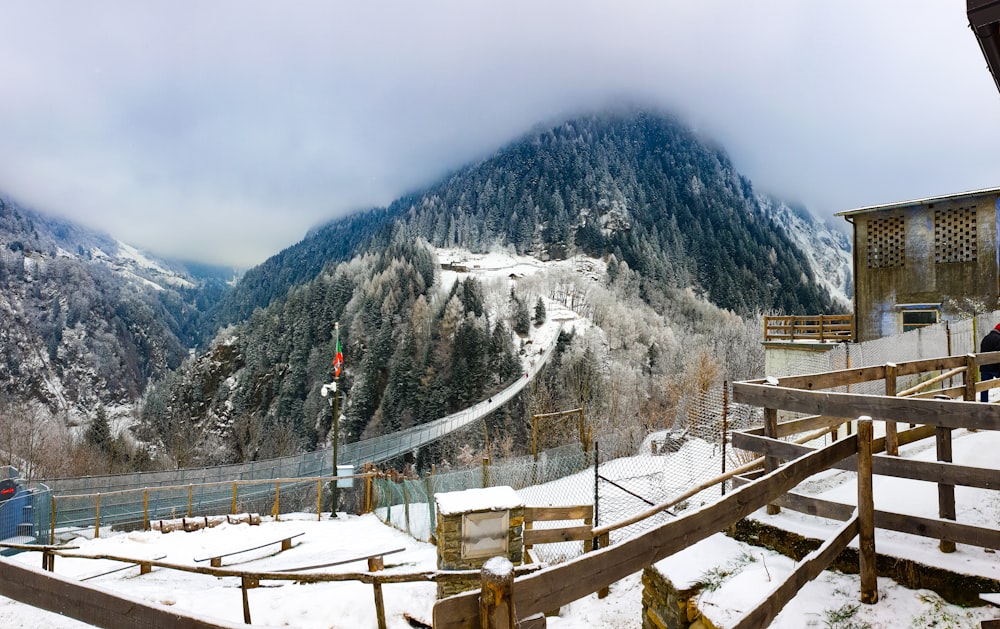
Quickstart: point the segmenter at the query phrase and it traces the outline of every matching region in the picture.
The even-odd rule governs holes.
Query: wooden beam
[[[878,475],[994,490],[1000,489],[1000,477],[996,470],[965,466],[944,462],[921,461],[905,458],[878,455],[873,458],[873,471]],[[734,447],[755,452],[771,452],[776,456],[792,459],[814,450],[806,446],[737,432],[732,437]],[[900,443],[903,444],[934,435],[935,427],[922,426],[899,433]],[[848,471],[857,471],[856,458],[850,457],[832,467]],[[882,438],[874,440],[873,450],[879,449]]]
[[[856,515],[837,530],[835,534],[819,548],[807,555],[795,568],[785,581],[773,588],[765,600],[745,616],[735,625],[733,629],[755,629],[768,626],[789,601],[793,598],[803,586],[814,579],[831,564],[857,534],[858,530],[858,519]]]
[[[548,507],[524,507],[524,514],[525,520],[536,521],[580,520],[584,519],[593,518],[593,505],[573,505],[575,506]]]
[[[117,629],[205,629],[224,627],[235,629],[243,626],[216,620],[211,621],[171,609],[145,602],[133,597],[124,597],[94,586],[81,584],[75,580],[51,573],[39,571],[10,562],[0,562],[0,595],[8,598],[98,627]]]
[[[989,549],[1000,548],[1000,529],[962,524],[942,519],[875,510],[875,528],[888,530],[935,539],[947,538],[959,543]],[[783,507],[796,512],[846,522],[853,514],[856,506],[792,492],[790,492],[775,500]],[[738,477],[735,481],[737,487],[749,482]]]
[[[890,456],[898,456],[898,450],[899,446],[896,422],[890,419],[885,422],[886,443],[885,450]],[[898,368],[896,364],[892,363],[887,363],[885,377],[885,396],[894,398],[897,394],[897,374]]]
[[[790,462],[750,485],[744,486],[715,503],[661,525],[624,542],[584,555],[573,560],[517,580],[514,599],[519,616],[527,616],[553,609],[582,598],[724,529],[786,492],[803,480],[856,452],[858,439],[852,436]],[[467,628],[476,629],[479,618],[478,592],[460,594],[438,601],[434,608],[434,628],[439,629]]]
[[[857,457],[858,466],[857,477],[858,524],[859,552],[860,599],[863,604],[875,604],[878,600],[876,554],[874,531],[874,510],[872,468],[872,448],[873,428],[871,418],[863,417],[857,423],[858,452]]]
[[[854,417],[865,415],[909,423],[987,430],[1000,430],[1000,406],[953,400],[943,400],[912,398],[887,398],[882,396],[820,391],[810,391],[743,382],[733,383],[734,397],[737,402],[765,408],[772,408],[809,414]]]
[[[580,526],[554,528],[548,529],[525,529],[523,532],[524,543],[528,545],[574,541],[584,541],[593,539],[593,530],[591,526],[587,525],[578,525]]]
[[[951,483],[938,482],[939,516],[943,519],[956,520],[955,494],[955,485]],[[936,427],[936,454],[939,462],[952,462],[952,432],[950,428]],[[944,553],[950,553],[956,551],[955,542],[947,539],[942,538],[939,543],[939,549]]]

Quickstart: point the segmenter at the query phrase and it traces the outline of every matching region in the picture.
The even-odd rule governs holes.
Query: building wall
[[[991,310],[997,308],[998,286],[997,211],[1000,198],[994,192],[984,195],[877,210],[853,216],[854,227],[855,311],[858,342],[902,333],[902,305],[915,304],[940,305],[941,319],[953,319],[963,312],[971,315],[972,308]]]

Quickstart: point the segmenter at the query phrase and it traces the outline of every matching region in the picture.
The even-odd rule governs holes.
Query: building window
[[[935,263],[956,263],[977,261],[977,251],[976,213],[973,207],[963,207],[934,210],[935,256]]]
[[[902,324],[903,332],[907,332],[919,328],[925,327],[936,324],[938,321],[939,312],[935,309],[923,310],[904,310],[902,313]]]
[[[896,216],[870,221],[868,225],[867,258],[867,267],[872,269],[879,268],[900,267],[904,266],[905,254],[905,229],[903,217]]]

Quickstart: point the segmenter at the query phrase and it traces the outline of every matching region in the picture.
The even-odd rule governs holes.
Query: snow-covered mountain
[[[107,235],[61,219],[45,216],[0,197],[0,389],[5,404],[42,404],[48,411],[73,417],[88,417],[99,407],[128,407],[142,395],[148,381],[176,367],[194,344],[201,308],[211,291],[201,290],[207,283],[181,268],[155,259]]]
[[[758,195],[758,201],[763,211],[778,225],[783,228],[789,237],[804,253],[815,275],[817,282],[827,290],[834,299],[847,310],[850,306],[853,292],[852,275],[852,256],[850,239],[845,233],[829,226],[825,221],[814,216],[804,208],[793,206],[765,195]]]

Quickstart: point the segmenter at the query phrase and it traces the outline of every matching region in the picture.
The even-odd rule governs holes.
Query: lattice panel
[[[934,215],[935,243],[935,263],[968,262],[975,261],[977,257],[976,213],[973,207],[935,210]]]
[[[870,221],[868,225],[867,258],[867,268],[876,268],[899,267],[904,266],[905,254],[905,227],[903,218],[898,216]]]

